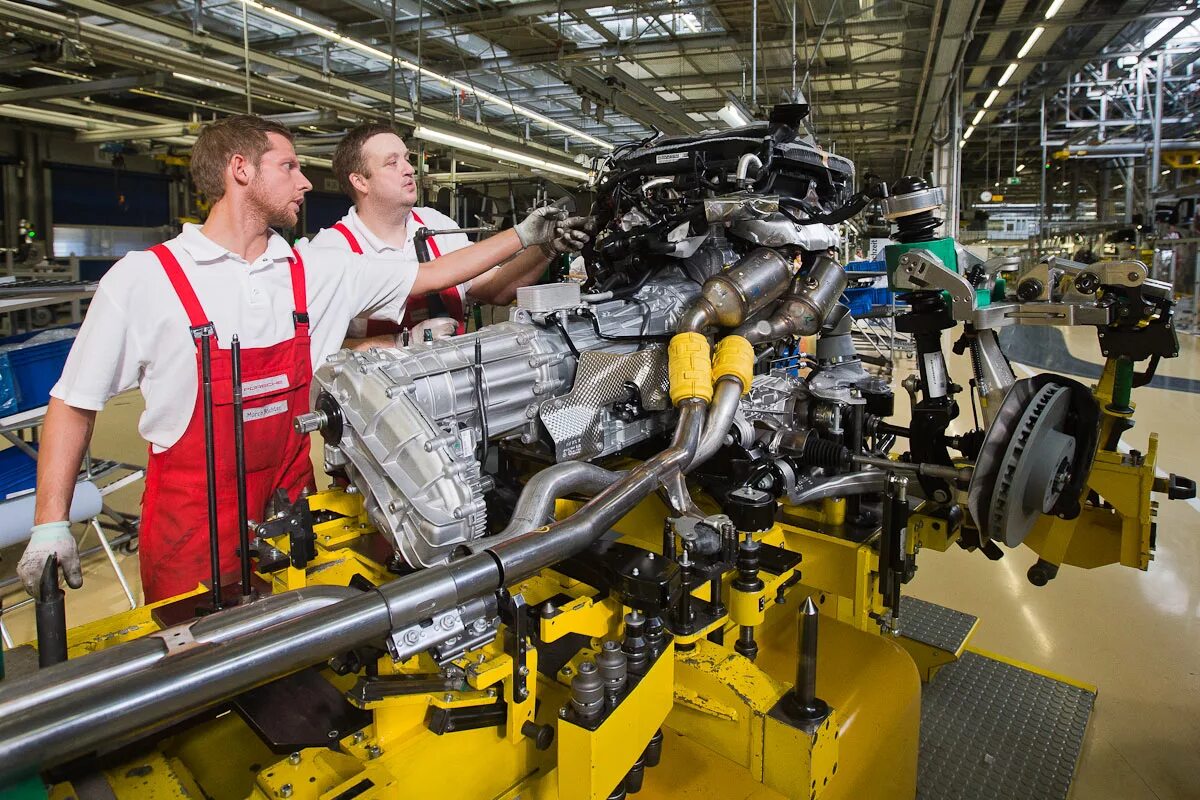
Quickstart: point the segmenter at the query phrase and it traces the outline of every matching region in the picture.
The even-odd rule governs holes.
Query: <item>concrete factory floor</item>
[[[1200,501],[1161,501],[1156,556],[1148,573],[1115,566],[1089,571],[1066,568],[1046,588],[1033,587],[1024,576],[1036,556],[1026,548],[1008,552],[999,563],[956,548],[945,554],[922,553],[916,578],[904,593],[979,616],[982,622],[973,642],[980,647],[1098,686],[1099,692],[1071,797],[1081,800],[1192,800],[1200,796],[1200,574]],[[1191,448],[1200,446],[1200,394],[1147,387],[1135,392],[1137,427],[1124,438],[1130,447],[1144,450],[1149,432],[1160,432],[1159,468],[1200,479],[1200,467]],[[135,432],[141,397],[134,392],[115,399],[99,417],[92,452],[99,457],[144,464],[146,448]],[[83,590],[68,592],[68,621],[75,626],[121,610],[126,601],[102,552],[88,559]],[[1200,380],[1200,339],[1183,335],[1181,357],[1161,363],[1160,374]],[[1066,344],[1073,357],[1096,364],[1100,358],[1094,331],[1079,329],[1066,331]],[[17,643],[33,637],[32,608],[28,606],[4,613],[4,622]],[[137,484],[110,497],[111,506],[136,514],[142,488]],[[914,361],[900,356],[894,378],[902,418],[908,414],[906,396],[898,384],[913,368]],[[20,548],[0,552],[0,579],[11,576]],[[136,555],[120,557],[136,596],[140,595]],[[965,387],[970,376],[967,358],[953,358],[951,377]],[[7,608],[25,596],[10,588],[3,602]],[[970,426],[970,410],[963,395],[963,422]],[[1031,375],[1035,370],[1017,365],[1018,377]],[[84,547],[97,545],[94,532],[88,532]]]

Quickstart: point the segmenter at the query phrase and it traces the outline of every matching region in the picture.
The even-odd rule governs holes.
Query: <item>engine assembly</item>
[[[522,288],[507,320],[464,335],[331,357],[315,371],[313,411],[296,419],[299,430],[320,433],[332,488],[300,499],[256,527],[261,599],[196,620],[190,595],[72,638],[71,660],[0,684],[0,785],[38,773],[63,786],[106,780],[110,796],[138,796],[129,774],[214,797],[620,798],[655,786],[655,766],[678,757],[698,770],[720,770],[732,791],[796,798],[915,797],[920,685],[956,655],[902,647],[901,586],[913,577],[919,552],[958,545],[999,559],[1003,547],[1030,546],[1041,556],[1029,579],[1043,585],[1064,565],[1149,567],[1155,530],[1145,505],[1152,491],[1188,498],[1195,486],[1179,476],[1155,477],[1155,445],[1135,458],[1118,447],[1132,420],[1131,392],[1176,352],[1170,294],[1138,262],[1036,265],[1015,281],[1011,260],[981,261],[937,232],[941,190],[916,177],[856,187],[853,164],[820,148],[802,129],[805,105],[777,106],[768,122],[698,138],[658,139],[614,151],[596,182],[597,237],[587,252],[587,281]],[[896,328],[912,337],[918,371],[903,383],[911,418],[900,425],[890,381],[864,367],[854,343],[835,226],[877,201],[896,230],[886,254],[889,286],[902,294]],[[1015,325],[1094,325],[1108,363],[1095,389],[1053,374],[1018,380],[1000,348],[997,330]],[[953,352],[971,359],[971,387],[950,381],[942,332],[960,329]],[[955,428],[963,392],[979,400],[981,420]]]

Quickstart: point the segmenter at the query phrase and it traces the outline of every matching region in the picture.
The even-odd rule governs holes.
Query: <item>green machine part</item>
[[[0,786],[0,795],[9,800],[46,800],[49,796],[45,785],[38,775],[19,779],[14,782],[4,786]]]
[[[952,238],[942,238],[929,241],[909,243],[896,243],[888,245],[883,249],[888,275],[889,289],[896,291],[897,287],[894,278],[895,271],[903,254],[913,250],[925,250],[935,257],[948,269],[956,273],[960,272],[958,262],[956,244]],[[980,287],[976,292],[976,307],[981,308],[989,306],[994,298],[994,291]],[[948,293],[944,292],[947,302],[950,300]],[[1001,299],[1005,289],[1001,288]]]

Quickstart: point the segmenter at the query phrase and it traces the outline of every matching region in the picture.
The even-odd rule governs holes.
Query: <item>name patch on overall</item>
[[[244,383],[242,391],[244,398],[249,398],[282,389],[288,388],[289,382],[287,374],[281,374]]]
[[[264,419],[284,413],[288,410],[288,402],[285,400],[259,407],[243,409],[243,420],[247,422]]]

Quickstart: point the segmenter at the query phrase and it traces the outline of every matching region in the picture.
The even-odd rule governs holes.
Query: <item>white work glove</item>
[[[552,239],[540,245],[547,258],[562,254],[577,253],[585,246],[590,239],[595,226],[594,218],[588,217],[574,216],[557,223],[555,234]]]
[[[56,555],[69,587],[76,589],[81,588],[83,582],[77,544],[70,530],[70,523],[65,521],[35,525],[32,530],[28,545],[18,563],[16,570],[27,592],[33,597],[37,597],[42,574],[49,556]]]
[[[565,218],[567,214],[566,210],[553,206],[545,206],[534,210],[514,228],[523,247],[527,248],[532,246],[550,242],[556,234],[559,222]]]

